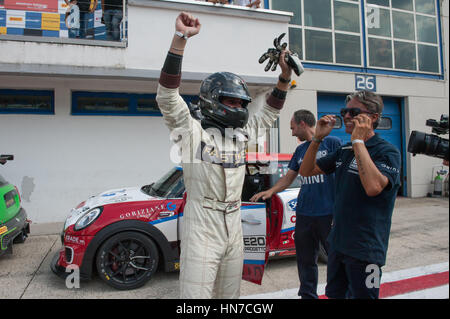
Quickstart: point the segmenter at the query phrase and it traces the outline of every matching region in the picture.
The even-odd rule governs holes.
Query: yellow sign
[[[41,29],[46,30],[59,31],[60,29],[60,16],[59,14],[47,13],[42,13]]]
[[[7,28],[5,27],[0,27],[0,34],[7,34]]]
[[[4,227],[0,227],[0,235],[7,232],[8,230],[7,226],[2,226]]]

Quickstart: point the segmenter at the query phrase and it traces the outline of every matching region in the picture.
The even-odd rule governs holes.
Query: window
[[[329,32],[325,32],[313,30],[305,30],[305,36],[306,60],[310,60],[326,62],[333,62],[333,55],[332,34]]]
[[[292,51],[297,52],[302,60],[307,63],[334,64],[345,66],[388,70],[404,72],[429,73],[426,75],[438,76],[442,73],[441,58],[442,53],[439,35],[439,18],[437,0],[270,0],[271,9],[294,12],[289,27],[289,47]]]
[[[377,130],[388,130],[392,129],[392,119],[387,117],[382,117],[380,120],[379,124],[377,128]]]
[[[360,4],[359,0],[271,0],[271,8],[275,10],[292,11],[294,15],[290,22],[289,31],[289,49],[299,54],[300,58],[304,61],[319,62],[332,64],[333,63],[354,66],[362,66],[361,29]]]
[[[360,48],[361,46],[360,41],[360,37],[351,35],[343,34],[336,34],[335,39],[336,63],[357,65],[361,63],[361,53]]]
[[[178,167],[174,167],[157,181],[155,183],[142,187],[141,190],[148,195],[153,196],[167,198],[182,198],[184,191],[185,187],[184,186],[183,173],[182,169]]]
[[[54,114],[54,91],[32,90],[10,90],[0,89],[0,113],[19,114]]]
[[[128,115],[137,116],[162,116],[156,101],[156,94],[142,94],[128,93],[106,92],[96,92],[76,91],[72,93],[72,115],[113,115],[124,116]],[[184,100],[188,103],[196,98],[195,96],[183,95]]]
[[[315,27],[318,28],[331,29],[331,0],[304,0],[304,14],[305,26]]]
[[[376,68],[391,69],[401,71],[408,71],[438,74],[440,73],[440,65],[438,29],[438,17],[435,6],[437,0],[364,0],[366,3],[366,15],[369,7],[379,14],[378,26],[369,28],[366,23],[368,49],[367,66]]]

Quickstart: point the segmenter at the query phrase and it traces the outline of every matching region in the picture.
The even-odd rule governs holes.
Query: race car
[[[18,188],[8,182],[0,175],[0,256],[1,256],[7,253],[12,253],[13,244],[24,243],[30,231],[30,220],[28,220],[26,212],[22,206],[21,208],[21,199]],[[14,159],[14,155],[0,155],[0,164],[4,165],[6,162]]]
[[[123,188],[107,191],[92,197],[72,209],[65,222],[61,236],[62,248],[54,257],[51,264],[53,272],[65,278],[75,267],[79,267],[80,279],[90,279],[96,270],[101,279],[111,286],[120,290],[134,289],[142,286],[150,279],[159,266],[165,271],[174,271],[179,269],[180,244],[180,225],[183,221],[183,210],[186,198],[182,167],[174,167],[157,181],[151,184],[133,188]],[[241,209],[244,246],[244,262],[243,279],[260,284],[268,257],[295,255],[294,235],[295,223],[295,211],[300,184],[299,178],[286,190],[263,202],[248,202],[252,195],[272,187],[287,171],[291,154],[278,154],[265,157],[248,154],[247,158],[245,182],[243,188]]]

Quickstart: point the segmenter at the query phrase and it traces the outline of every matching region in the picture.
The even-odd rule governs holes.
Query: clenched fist
[[[182,33],[187,37],[191,37],[199,33],[201,26],[201,25],[198,18],[196,18],[190,14],[185,12],[181,12],[183,13],[180,13],[176,20],[176,31],[178,31]]]

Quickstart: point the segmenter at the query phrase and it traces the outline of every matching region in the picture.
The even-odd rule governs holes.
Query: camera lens
[[[449,140],[441,138],[438,136],[417,131],[412,131],[408,145],[408,152],[415,154],[422,154],[431,156],[448,160],[449,158]]]

